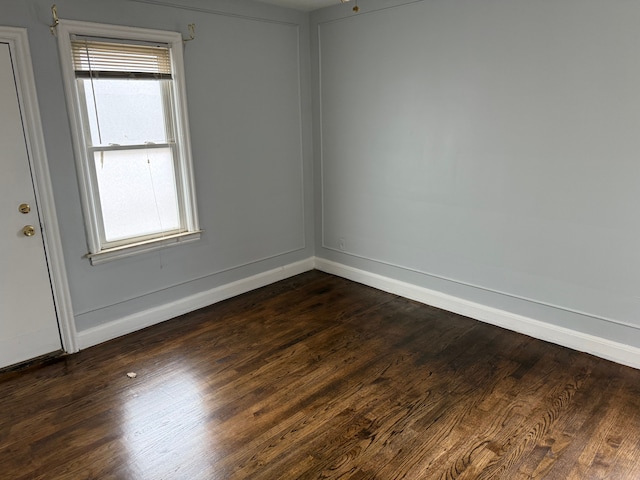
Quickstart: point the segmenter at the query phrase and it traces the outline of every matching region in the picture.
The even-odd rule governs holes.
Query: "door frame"
[[[12,59],[19,105],[23,121],[28,156],[34,188],[45,253],[62,346],[65,353],[74,353],[79,350],[70,293],[67,276],[50,175],[46,153],[40,113],[26,28],[0,26],[0,41],[8,43]]]

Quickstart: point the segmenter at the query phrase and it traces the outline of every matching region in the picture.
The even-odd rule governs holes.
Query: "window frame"
[[[83,213],[89,251],[87,255],[93,265],[107,261],[182,243],[198,240],[201,232],[198,220],[188,121],[183,55],[183,40],[180,33],[142,28],[68,20],[60,20],[57,29],[59,50],[68,112],[71,125],[73,144]],[[175,135],[175,145],[168,145],[176,151],[174,166],[176,170],[176,186],[181,222],[184,231],[165,234],[161,233],[109,242],[105,242],[102,216],[99,204],[99,196],[92,153],[95,147],[91,145],[88,127],[83,120],[84,102],[80,100],[81,91],[78,87],[73,63],[71,41],[73,35],[109,38],[125,41],[157,42],[167,44],[170,50],[173,90],[173,110],[170,116]]]

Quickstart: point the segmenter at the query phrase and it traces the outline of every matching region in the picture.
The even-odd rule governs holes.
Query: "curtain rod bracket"
[[[195,39],[195,23],[192,23],[188,24],[188,27],[190,35],[189,38],[184,38],[183,36],[183,41],[186,45],[186,43]]]
[[[57,11],[57,7],[54,3],[51,8],[52,13],[53,23],[49,26],[51,34],[56,37],[56,29],[59,24],[59,20]]]

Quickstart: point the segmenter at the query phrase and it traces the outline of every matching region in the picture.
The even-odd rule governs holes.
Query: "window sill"
[[[189,243],[200,239],[201,230],[182,233],[137,243],[106,249],[94,254],[87,254],[87,258],[89,258],[92,265],[98,265],[110,261],[160,249],[163,248],[185,243]]]

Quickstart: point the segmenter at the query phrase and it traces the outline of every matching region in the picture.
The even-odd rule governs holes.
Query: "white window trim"
[[[183,57],[183,41],[181,33],[132,27],[66,20],[60,19],[57,29],[59,50],[68,112],[71,124],[73,144],[89,252],[87,256],[93,265],[120,258],[165,247],[198,240],[201,232],[198,220],[193,169],[190,144]],[[90,180],[91,174],[87,156],[85,133],[80,115],[79,102],[71,52],[71,38],[72,34],[166,43],[171,46],[171,58],[176,100],[176,109],[174,121],[181,164],[181,184],[177,187],[182,190],[185,200],[185,232],[110,248],[103,248],[100,237],[101,221],[95,198],[97,194]]]

